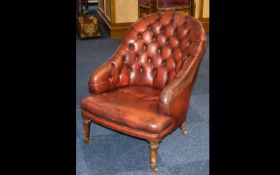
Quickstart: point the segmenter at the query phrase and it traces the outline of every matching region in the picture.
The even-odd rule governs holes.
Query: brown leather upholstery
[[[88,111],[97,115],[101,115],[106,120],[127,126],[133,128],[137,130],[141,130],[150,133],[159,134],[163,130],[169,126],[171,121],[170,117],[158,114],[157,108],[159,101],[160,90],[148,87],[124,87],[107,93],[103,93],[99,95],[93,95],[89,96],[82,101],[82,106],[89,110]]]
[[[179,127],[185,120],[192,88],[205,47],[206,39],[205,33],[200,22],[194,18],[179,12],[165,12],[163,13],[154,13],[139,20],[133,24],[127,32],[122,42],[110,59],[92,73],[89,79],[89,89],[90,95],[81,100],[82,116],[105,126],[124,133],[144,139],[158,141],[171,132]]]

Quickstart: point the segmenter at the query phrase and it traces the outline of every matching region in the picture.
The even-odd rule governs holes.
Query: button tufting
[[[142,48],[143,51],[146,51],[147,46],[144,44]]]
[[[129,44],[129,49],[131,50],[135,49],[134,48],[133,44]]]
[[[155,76],[157,72],[156,68],[153,72],[153,73]]]
[[[151,62],[151,58],[148,58],[148,62]]]
[[[169,44],[169,38],[166,39],[166,44]]]
[[[138,38],[141,39],[142,37],[142,35],[140,34],[138,34]]]

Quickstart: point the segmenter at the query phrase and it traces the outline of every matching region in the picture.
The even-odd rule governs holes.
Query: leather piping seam
[[[174,88],[174,89],[167,91],[166,91],[168,98],[168,99],[172,98],[170,96],[176,93],[181,90],[185,90],[183,89],[188,86],[191,81],[187,78],[186,82],[178,84],[179,85]],[[167,100],[169,101],[171,100]]]
[[[107,83],[109,81],[96,82],[91,81],[88,83],[97,85],[100,84]]]

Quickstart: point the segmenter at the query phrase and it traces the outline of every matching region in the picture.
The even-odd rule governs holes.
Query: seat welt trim
[[[88,113],[101,120],[112,123],[115,125],[117,125],[123,128],[128,129],[134,130],[138,132],[153,136],[157,136],[161,133],[156,134],[147,132],[146,131],[142,131],[142,130],[129,127],[122,125],[111,120],[106,119],[102,118],[97,115],[90,112],[88,110],[82,109],[82,113],[83,111],[87,113]],[[106,127],[110,128],[114,130],[117,130],[111,127],[106,125]],[[138,136],[133,135],[136,137]],[[132,135],[134,134],[129,134]],[[90,119],[92,119],[91,117]]]

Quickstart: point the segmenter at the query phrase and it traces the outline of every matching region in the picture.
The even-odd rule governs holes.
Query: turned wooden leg
[[[92,142],[92,140],[90,138],[90,128],[91,120],[87,118],[84,117],[82,118],[83,122],[83,128],[84,140],[86,144],[91,144]]]
[[[150,151],[150,167],[153,172],[157,173],[159,169],[158,168],[156,164],[157,158],[157,153],[159,145],[159,142],[157,141],[149,141]]]
[[[187,133],[187,127],[186,122],[182,122],[184,123],[180,125],[182,126],[179,127],[181,127],[181,131],[183,135],[186,135]]]

